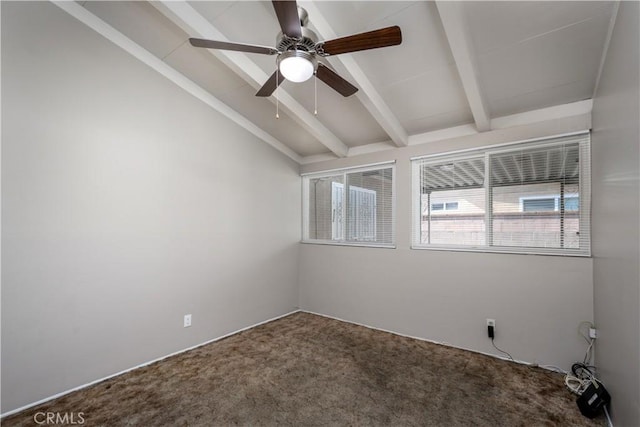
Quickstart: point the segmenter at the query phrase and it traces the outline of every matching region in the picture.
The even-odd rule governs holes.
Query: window
[[[543,211],[559,211],[562,204],[562,200],[560,195],[553,195],[551,196],[537,196],[521,197],[520,200],[521,212]],[[575,211],[579,210],[579,199],[578,195],[564,195],[564,209],[570,211]]]
[[[422,248],[575,255],[590,255],[589,210],[590,182],[589,133],[554,139],[513,144],[445,156],[432,156],[412,159],[414,190],[414,221],[413,248]]]
[[[458,202],[441,202],[439,203],[432,203],[431,206],[431,211],[454,211],[458,209]]]
[[[522,212],[530,212],[553,211],[557,211],[557,205],[556,198],[522,198]]]
[[[421,161],[419,166],[414,161],[414,168],[419,167],[420,192],[420,205],[419,234],[416,238],[420,245],[459,245],[472,246],[483,245],[485,240],[485,231],[484,222],[485,210],[484,206],[485,202],[484,191],[482,187],[484,178],[484,158],[480,156],[471,156],[464,159],[451,161],[447,159],[425,162]]]
[[[565,197],[564,206],[565,211],[579,211],[580,207],[579,202],[579,196],[574,196],[570,197]]]
[[[394,166],[391,162],[371,166],[303,175],[303,242],[373,246],[394,246],[394,195],[393,190]]]

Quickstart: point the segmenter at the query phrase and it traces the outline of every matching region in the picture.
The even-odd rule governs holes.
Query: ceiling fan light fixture
[[[279,70],[283,77],[290,81],[298,83],[306,81],[313,76],[317,65],[317,62],[313,55],[304,51],[292,50],[282,53],[278,58],[278,64]]]
[[[346,98],[354,94],[359,90],[323,63],[318,62],[317,58],[397,45],[402,43],[401,27],[393,26],[318,42],[318,37],[308,26],[308,13],[298,5],[296,0],[271,0],[281,30],[276,38],[276,46],[270,47],[195,38],[188,39],[193,47],[225,50],[276,56],[276,70],[259,89],[255,96],[268,97],[272,95],[283,81],[303,82],[315,75],[318,79]]]

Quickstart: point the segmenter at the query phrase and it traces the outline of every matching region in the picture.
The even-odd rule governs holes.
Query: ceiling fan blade
[[[358,88],[354,86],[322,63],[318,63],[318,67],[316,73],[317,78],[318,78],[333,89],[345,97],[351,96],[357,92]]]
[[[401,29],[397,26],[393,26],[372,31],[321,42],[316,45],[316,50],[321,56],[334,55],[365,50],[398,45],[402,42],[402,38]]]
[[[272,2],[283,33],[285,35],[292,38],[302,38],[302,33],[297,4],[295,0],[273,0]]]
[[[259,90],[256,94],[256,96],[263,97],[269,97],[275,90],[285,79],[282,74],[277,71],[276,70]]]
[[[189,40],[192,46],[196,47],[227,50],[270,55],[278,54],[278,50],[270,47],[243,44],[195,38],[190,38]]]

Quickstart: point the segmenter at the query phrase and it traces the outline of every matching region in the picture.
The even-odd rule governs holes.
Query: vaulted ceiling
[[[89,1],[57,4],[199,98],[300,163],[354,155],[360,153],[422,142],[442,132],[483,132],[536,116],[588,109],[595,90],[617,10],[617,2],[572,2],[324,1],[299,1],[309,14],[309,26],[322,41],[397,24],[402,29],[403,43],[397,46],[326,57],[327,61],[338,73],[360,89],[355,95],[345,98],[321,82],[312,80],[302,83],[284,82],[272,97],[261,98],[254,95],[276,68],[274,56],[195,48],[188,43],[189,36],[274,47],[280,28],[271,1],[174,1],[152,2],[130,1]]]

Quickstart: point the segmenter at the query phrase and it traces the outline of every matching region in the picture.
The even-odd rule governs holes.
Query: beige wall
[[[391,249],[302,244],[300,250],[299,298],[300,308],[408,335],[444,342],[461,347],[498,355],[486,335],[486,318],[497,319],[497,344],[521,360],[570,368],[571,363],[582,358],[586,349],[584,341],[576,332],[579,322],[593,320],[592,260],[588,258],[419,250],[411,250],[411,157],[479,147],[531,138],[555,135],[589,128],[590,122],[582,117],[569,119],[396,149],[303,166],[303,173],[396,160],[396,249]]]
[[[298,165],[190,95],[50,3],[2,2],[2,347],[2,413],[293,310],[297,304],[297,262],[300,233],[300,182]],[[183,314],[193,315],[193,326],[183,329]]]
[[[596,348],[598,371],[612,397],[612,414],[616,426],[640,426],[640,184],[640,93],[639,80],[640,60],[640,3],[621,1],[600,84],[594,101],[593,114],[592,161],[593,184],[592,188],[593,212],[592,228],[593,242],[595,319],[599,332]]]
[[[410,157],[589,129],[589,118],[582,116],[304,166],[304,172],[396,160],[397,250],[300,244],[300,188],[297,165],[188,95],[49,3],[2,3],[2,413],[6,411],[286,312],[294,306],[390,330],[497,355],[486,336],[485,318],[497,318],[497,343],[518,359],[567,367],[584,355],[585,344],[575,331],[579,321],[593,320],[594,286],[596,320],[601,333],[596,351],[604,380],[613,395],[617,425],[638,425],[640,346],[638,251],[638,3],[623,3],[594,110],[594,260],[583,258],[411,250]],[[182,329],[182,314],[193,313],[193,327]],[[628,211],[613,210],[622,200]]]

